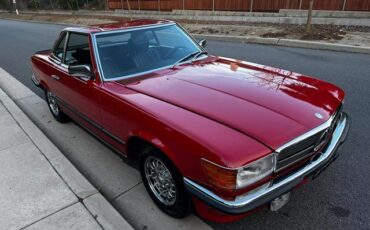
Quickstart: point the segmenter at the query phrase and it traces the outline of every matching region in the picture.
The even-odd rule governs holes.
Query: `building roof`
[[[155,25],[168,24],[174,22],[167,20],[162,20],[146,19],[142,19],[140,20],[126,21],[114,23],[106,24],[95,25],[83,27],[69,27],[65,29],[65,30],[83,33],[96,33],[106,31],[110,31],[126,29],[140,27]]]

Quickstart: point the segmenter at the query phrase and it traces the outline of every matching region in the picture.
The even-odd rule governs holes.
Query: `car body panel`
[[[340,104],[343,97],[343,91],[335,87],[323,83],[319,80],[313,80],[287,71],[273,72],[248,68],[248,64],[224,59],[211,58],[167,72],[157,77],[148,78],[125,86],[141,93],[164,101],[208,118],[241,132],[265,144],[271,148],[276,149],[296,137],[318,126],[330,117]],[[322,119],[316,118],[315,113],[323,115]]]
[[[115,150],[127,156],[131,139],[139,138],[152,144],[166,154],[183,175],[206,188],[213,190],[201,166],[202,159],[206,159],[222,167],[234,169],[242,167],[271,153],[290,141],[322,124],[332,116],[343,101],[344,93],[342,89],[329,83],[293,72],[233,59],[209,55],[204,59],[154,71],[141,75],[120,80],[102,81],[93,43],[94,34],[104,31],[122,30],[168,23],[173,25],[173,22],[162,20],[140,20],[131,22],[79,28],[68,28],[63,31],[82,33],[89,35],[89,44],[94,78],[86,80],[70,76],[67,67],[50,59],[51,50],[39,52],[31,57],[32,69],[36,79],[43,88],[51,90],[57,96],[63,110],[84,127]],[[234,197],[246,191],[237,191],[220,194],[225,197]],[[59,81],[53,80],[52,75],[58,75]]]

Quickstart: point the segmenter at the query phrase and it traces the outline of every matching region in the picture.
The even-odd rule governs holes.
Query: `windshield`
[[[176,25],[167,25],[166,26],[138,29],[130,31],[101,34],[96,35],[96,42],[102,71],[105,79],[109,79],[122,78],[147,72],[173,65],[178,62],[186,61],[186,57],[201,51],[198,45],[180,28]]]

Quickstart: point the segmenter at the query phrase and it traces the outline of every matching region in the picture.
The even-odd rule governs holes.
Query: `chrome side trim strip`
[[[337,158],[335,153],[338,148],[344,141],[349,129],[349,118],[344,112],[342,115],[336,128],[333,133],[332,138],[325,150],[318,159],[310,163],[298,171],[264,189],[259,190],[253,193],[248,193],[244,196],[240,196],[234,200],[225,200],[206,188],[204,188],[188,178],[184,178],[184,182],[186,187],[189,192],[205,202],[205,203],[226,213],[235,214],[241,214],[252,210],[271,201],[273,199],[289,191],[302,182],[304,178],[314,173],[322,168],[327,168],[325,167]],[[319,127],[321,128],[326,127],[328,122]]]
[[[84,115],[82,114],[67,103],[58,97],[57,96],[57,101],[61,103],[62,105],[75,114],[82,119],[88,123],[101,131],[112,139],[118,143],[122,145],[125,145],[125,141],[122,140],[118,137],[114,135],[105,129],[101,126]]]

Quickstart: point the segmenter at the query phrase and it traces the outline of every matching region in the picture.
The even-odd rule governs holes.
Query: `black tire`
[[[66,122],[70,121],[70,119],[60,108],[56,98],[55,98],[54,94],[47,89],[45,89],[45,96],[47,104],[51,113],[56,120],[62,123],[66,123]]]
[[[147,147],[141,152],[140,163],[140,171],[143,182],[147,191],[156,205],[164,212],[169,215],[176,218],[183,218],[189,215],[191,211],[191,202],[190,198],[185,189],[183,181],[183,177],[173,164],[162,152],[155,148],[151,147]],[[168,170],[172,177],[176,191],[175,200],[172,204],[167,204],[159,199],[149,184],[150,183],[145,170],[146,163],[154,159],[159,160]]]

